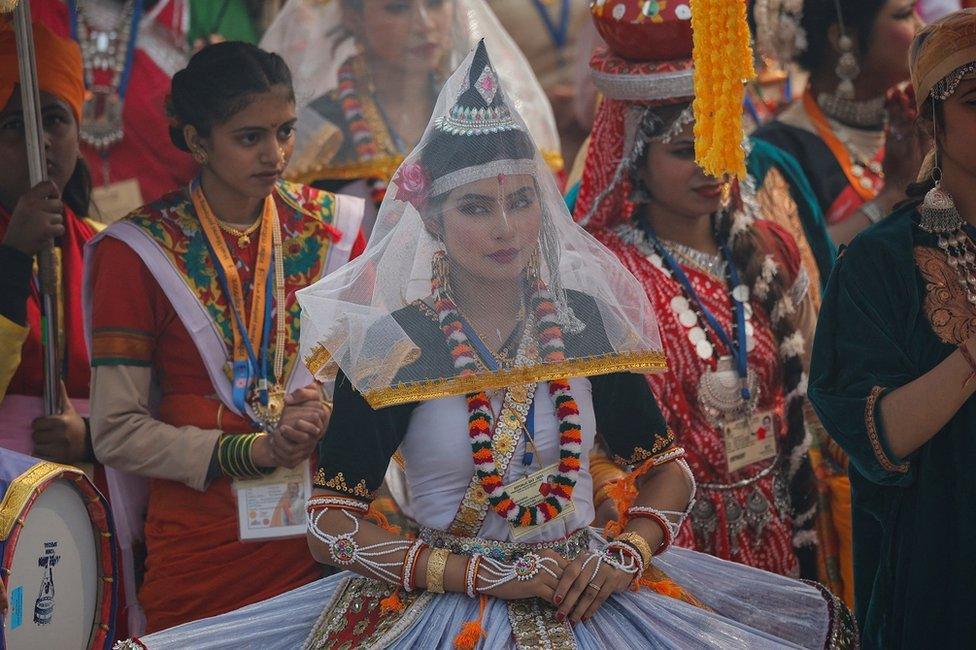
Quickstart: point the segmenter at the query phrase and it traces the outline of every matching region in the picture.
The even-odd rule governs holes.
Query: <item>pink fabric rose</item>
[[[414,206],[418,211],[422,211],[427,201],[427,192],[430,182],[426,169],[417,161],[402,164],[391,182],[397,187],[396,200],[407,202]]]

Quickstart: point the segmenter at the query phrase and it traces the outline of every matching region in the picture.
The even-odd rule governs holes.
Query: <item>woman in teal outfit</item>
[[[814,348],[809,395],[825,426],[851,457],[856,605],[865,648],[971,647],[976,641],[976,566],[971,551],[976,535],[976,482],[972,469],[976,458],[976,401],[970,399],[976,389],[976,224],[976,44],[976,9],[952,14],[920,31],[911,49],[911,70],[923,129],[936,136],[936,146],[911,194],[914,198],[881,223],[859,235],[839,258],[827,289]]]

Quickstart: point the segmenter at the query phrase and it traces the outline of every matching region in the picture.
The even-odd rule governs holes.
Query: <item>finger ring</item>
[[[600,587],[592,583],[588,583],[586,587],[588,589],[592,588],[599,592],[600,588]]]

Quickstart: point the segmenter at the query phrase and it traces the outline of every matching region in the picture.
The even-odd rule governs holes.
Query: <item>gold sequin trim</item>
[[[366,499],[372,499],[375,492],[369,491],[363,478],[353,487],[349,487],[342,472],[338,472],[331,479],[327,479],[324,468],[319,468],[317,471],[313,481],[313,485],[318,488],[328,489]]]
[[[673,432],[669,427],[664,435],[656,435],[651,449],[649,450],[639,447],[635,447],[631,455],[627,458],[615,454],[612,458],[615,463],[622,466],[630,466],[639,464],[655,456],[660,455],[671,447],[675,440]]]
[[[547,603],[537,598],[525,599],[507,601],[508,614],[516,650],[534,650],[548,648],[564,650],[574,650],[579,647],[568,620],[556,621],[556,609]]]
[[[320,372],[332,361],[332,356],[328,349],[323,344],[317,344],[305,358],[305,365],[313,377],[318,377]]]
[[[76,476],[83,476],[83,472],[77,468],[48,461],[39,461],[9,483],[0,505],[0,541],[5,540],[9,537],[14,526],[29,503],[36,490],[47,481],[59,475],[65,475],[67,479]]]
[[[886,454],[882,445],[876,419],[876,409],[878,401],[887,389],[877,386],[871,390],[866,402],[865,415],[865,424],[869,440],[876,459],[885,471],[900,473],[908,473],[910,463],[895,464]]]
[[[482,391],[507,388],[513,385],[537,383],[570,377],[587,377],[626,371],[661,372],[668,368],[664,352],[638,352],[621,354],[615,353],[552,364],[540,364],[524,367],[516,367],[495,372],[436,380],[404,383],[366,391],[363,396],[374,410],[393,405],[430,400]]]

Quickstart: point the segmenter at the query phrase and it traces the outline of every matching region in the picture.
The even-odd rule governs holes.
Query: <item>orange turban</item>
[[[85,95],[81,52],[77,44],[72,40],[57,36],[46,27],[36,22],[33,25],[34,42],[39,90],[53,94],[65,101],[72,109],[76,121],[80,124],[80,117]],[[0,18],[0,108],[5,107],[20,79],[16,44],[12,22]]]

